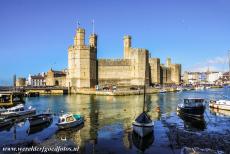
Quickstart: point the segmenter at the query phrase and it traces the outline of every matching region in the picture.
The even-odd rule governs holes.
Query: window
[[[67,117],[66,120],[67,122],[71,122],[75,120],[74,119],[71,115],[70,117]]]

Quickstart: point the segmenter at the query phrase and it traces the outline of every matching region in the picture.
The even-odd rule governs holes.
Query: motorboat
[[[0,92],[0,107],[4,107],[6,108],[11,107],[18,104],[25,103],[24,98],[23,99],[24,94],[20,92]]]
[[[150,118],[147,114],[146,112],[142,112],[135,120],[132,125],[133,125],[133,129],[139,136],[143,137],[149,134],[153,131],[153,128],[154,124]]]
[[[51,123],[53,119],[52,114],[47,113],[43,113],[43,114],[34,115],[28,118],[30,125],[31,126],[35,126],[47,123]]]
[[[176,91],[180,92],[184,90],[183,89],[182,87],[178,87],[177,86]]]
[[[216,109],[229,110],[230,112],[230,100],[222,100],[214,101],[216,100],[211,100],[209,103],[209,107],[212,108]]]
[[[14,117],[22,116],[31,114],[35,114],[36,113],[36,109],[31,107],[31,106],[27,108],[24,108],[26,107],[22,104],[18,104],[20,105],[17,105],[13,107],[7,109],[7,111],[1,113],[1,115],[9,118]]]
[[[204,99],[200,98],[187,98],[186,100],[185,98],[183,102],[178,104],[177,109],[177,110],[180,114],[184,114],[191,117],[203,117],[203,116],[205,109]]]
[[[164,89],[160,89],[159,92],[160,93],[166,93],[168,91]]]
[[[63,115],[59,117],[59,121],[58,121],[57,125],[59,129],[65,129],[75,127],[80,125],[84,123],[84,119],[83,116],[82,116],[78,114],[72,114],[66,113],[68,114],[63,114]]]
[[[199,85],[201,86],[195,86],[195,90],[204,90],[205,88],[206,87]]]

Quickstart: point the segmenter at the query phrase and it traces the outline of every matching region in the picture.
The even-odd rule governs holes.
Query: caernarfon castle
[[[136,48],[132,48],[132,40],[131,36],[124,36],[123,40],[124,46],[124,55],[123,59],[97,59],[97,34],[91,34],[89,38],[89,42],[88,46],[85,42],[85,30],[79,27],[74,38],[74,44],[68,48],[68,69],[66,79],[66,86],[74,89],[85,88],[94,88],[96,85],[101,86],[110,86],[114,85],[119,86],[136,86],[161,84],[180,84],[181,80],[181,64],[172,64],[170,58],[168,58],[165,65],[161,64],[159,58],[150,58],[148,49]]]

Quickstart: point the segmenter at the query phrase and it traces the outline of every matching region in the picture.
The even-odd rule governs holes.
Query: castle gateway
[[[70,87],[74,89],[83,88],[93,88],[97,85],[102,86],[116,85],[117,86],[141,86],[145,83],[146,85],[163,84],[180,84],[181,80],[181,64],[172,64],[170,58],[167,59],[166,65],[160,64],[160,58],[149,58],[149,52],[147,49],[137,48],[132,48],[131,43],[131,36],[124,36],[123,42],[124,44],[124,55],[123,59],[97,59],[97,34],[91,34],[89,38],[89,45],[85,45],[85,30],[79,27],[74,38],[74,44],[68,48],[68,69],[66,86]]]

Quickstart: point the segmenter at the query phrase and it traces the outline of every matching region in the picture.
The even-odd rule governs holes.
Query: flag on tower
[[[81,22],[77,21],[77,29],[80,28],[80,23]]]

